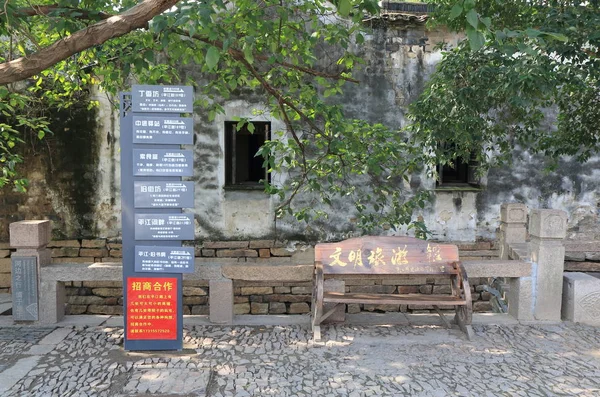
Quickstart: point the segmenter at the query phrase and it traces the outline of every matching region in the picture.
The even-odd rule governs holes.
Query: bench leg
[[[321,341],[321,332],[320,325],[323,320],[323,310],[324,306],[323,301],[323,280],[324,282],[322,266],[317,262],[315,265],[315,271],[313,281],[313,290],[311,304],[312,323],[313,337],[314,341]]]
[[[321,340],[321,332],[320,325],[314,325],[314,323],[312,328],[313,332],[313,338],[314,342],[320,342]]]
[[[456,324],[458,324],[459,328],[466,334],[468,340],[471,340],[473,338],[474,334],[471,324],[472,319],[472,315],[468,307],[464,306],[456,306],[456,314],[454,320]]]

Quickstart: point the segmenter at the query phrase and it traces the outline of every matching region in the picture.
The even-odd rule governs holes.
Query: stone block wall
[[[302,314],[310,312],[312,282],[253,282],[234,280],[234,310],[236,314]],[[254,263],[287,264],[310,263],[314,255],[312,247],[304,245],[292,247],[272,240],[253,240],[249,241],[217,241],[197,243],[195,249],[196,257],[209,261],[232,261]],[[68,314],[122,314],[122,282],[91,281],[66,283],[68,298]],[[100,239],[52,241],[49,247],[52,251],[53,263],[121,262],[121,245],[119,241]],[[450,287],[446,281],[427,277],[379,280],[363,278],[346,279],[346,292],[421,293],[429,294],[448,293]],[[209,314],[208,281],[185,280],[183,286],[183,314]],[[486,240],[472,243],[457,243],[462,260],[483,260],[498,258],[498,246]],[[432,307],[412,305],[348,305],[347,312],[372,311],[428,312]],[[488,279],[470,279],[475,311],[482,312],[491,311],[490,294],[483,289]],[[10,248],[6,245],[0,245],[0,292],[9,292],[10,282]]]
[[[6,293],[10,292],[11,282],[11,263],[10,256],[12,251],[10,249],[8,243],[0,243],[0,293]]]

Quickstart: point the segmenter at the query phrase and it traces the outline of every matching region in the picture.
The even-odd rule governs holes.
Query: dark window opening
[[[453,160],[452,164],[438,165],[437,169],[438,177],[437,186],[465,186],[463,185],[479,186],[479,181],[476,173],[477,163],[475,160],[473,155],[468,161],[460,157]]]
[[[225,143],[226,175],[225,182],[226,186],[262,186],[260,180],[266,180],[270,182],[270,175],[263,166],[264,158],[261,156],[255,156],[261,146],[268,140],[270,140],[270,122],[252,122],[254,129],[253,134],[249,131],[247,123],[237,131],[237,122],[227,121],[225,124]]]

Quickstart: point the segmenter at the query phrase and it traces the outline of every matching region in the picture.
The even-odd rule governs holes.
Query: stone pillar
[[[46,248],[51,239],[51,225],[50,221],[44,220],[32,220],[11,223],[9,226],[10,246],[17,249],[11,256],[13,267],[12,271],[13,275],[12,279],[13,283],[11,290],[13,302],[13,313],[19,304],[23,305],[27,305],[27,310],[23,310],[23,313],[28,313],[26,317],[26,321],[31,321],[35,318],[39,321],[44,314],[44,310],[40,310],[39,302],[44,299],[40,294],[40,267],[51,264],[51,255],[50,250]],[[18,265],[15,260],[19,258],[36,258],[36,264],[29,268],[32,272],[21,276],[35,278],[35,280],[25,279],[16,282],[20,285],[14,285],[15,281],[15,270],[22,271],[24,267],[17,269],[13,268]],[[64,306],[56,310],[64,313]],[[18,318],[13,314],[14,318],[23,320],[25,318]],[[28,262],[33,263],[30,259]]]
[[[533,276],[528,277],[510,278],[508,283],[509,287],[509,290],[507,294],[508,308],[508,313],[514,318],[520,321],[534,321],[533,312],[533,308],[534,304],[533,299]]]
[[[231,279],[218,279],[209,281],[209,318],[212,323],[221,324],[233,324],[233,308],[234,302],[233,283]]]
[[[508,248],[509,244],[526,242],[527,230],[526,226],[527,220],[527,207],[525,204],[515,203],[506,203],[501,205],[499,241],[500,249],[500,258],[505,260],[509,259],[509,252]]]
[[[532,294],[534,306],[533,311],[534,319],[538,321],[561,321],[561,310],[563,286],[564,258],[565,251],[562,240],[566,237],[567,225],[567,214],[562,210],[540,209],[531,211],[529,226],[531,253],[534,277]]]

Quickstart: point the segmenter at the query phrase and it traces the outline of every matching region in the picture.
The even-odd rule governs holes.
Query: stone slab
[[[15,364],[1,372],[0,373],[0,395],[6,395],[8,391],[18,382],[28,374],[38,363],[42,357],[37,355],[19,359]]]
[[[563,320],[571,321],[596,326],[600,326],[600,279],[585,273],[575,272],[563,274],[563,285],[562,308],[561,314]]]
[[[312,281],[314,265],[293,265],[271,266],[266,265],[260,266],[234,265],[222,265],[222,275],[227,278],[238,280],[253,281]]]
[[[223,279],[221,280],[211,280],[209,284],[210,322],[218,324],[233,324],[233,309],[234,303],[233,284],[232,280]]]
[[[249,247],[249,241],[205,241],[202,248],[211,249],[244,249]]]
[[[63,341],[73,330],[66,328],[57,328],[37,343],[40,345],[56,345]]]
[[[572,241],[564,241],[565,250],[568,252],[575,252],[579,251],[588,252],[600,252],[600,241],[588,241],[584,242]]]
[[[482,277],[505,277],[509,278],[518,277],[526,277],[531,276],[531,263],[517,260],[471,260],[467,261],[461,261],[469,278]]]
[[[600,262],[574,262],[566,261],[564,265],[564,270],[570,272],[600,272]]]

